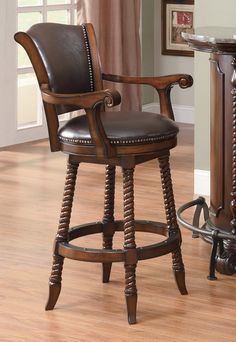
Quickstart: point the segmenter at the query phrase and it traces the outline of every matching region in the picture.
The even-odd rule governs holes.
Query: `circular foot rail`
[[[209,274],[207,278],[210,280],[216,280],[215,272],[216,268],[217,253],[218,251],[221,257],[224,250],[223,243],[223,239],[236,240],[236,235],[230,233],[224,232],[212,224],[209,219],[209,209],[204,198],[200,197],[195,200],[189,202],[181,206],[177,211],[177,218],[179,223],[184,227],[192,231],[193,233],[193,238],[201,237],[207,242],[212,243],[212,249],[209,268]],[[182,213],[188,209],[193,207],[196,206],[196,208],[193,216],[192,225],[183,219]],[[203,212],[204,222],[202,226],[200,226],[200,217]]]
[[[124,249],[103,249],[85,248],[73,245],[69,242],[58,242],[58,253],[62,256],[71,259],[92,262],[100,262],[100,263],[125,261],[127,251]],[[164,240],[154,244],[136,248],[138,260],[143,260],[164,255],[174,251],[179,247],[180,236],[178,229],[171,231],[170,235]],[[105,224],[99,222],[91,223],[70,228],[68,240],[70,241],[80,237],[103,232]],[[136,231],[153,233],[156,234],[166,236],[168,235],[167,226],[164,224],[159,222],[136,220],[135,225]],[[123,221],[115,221],[114,223],[115,231],[123,231]]]

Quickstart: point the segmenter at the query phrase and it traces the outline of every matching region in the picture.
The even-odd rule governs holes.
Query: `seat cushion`
[[[111,144],[118,145],[143,144],[154,143],[171,139],[175,137],[179,130],[175,122],[159,114],[147,112],[105,112],[101,114],[101,119],[107,136]],[[62,128],[59,129],[58,136],[60,141],[64,143],[75,144],[84,144],[89,145],[93,144],[91,138],[88,126],[87,118],[86,114],[70,119]]]

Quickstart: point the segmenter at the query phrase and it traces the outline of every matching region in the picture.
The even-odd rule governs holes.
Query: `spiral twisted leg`
[[[104,226],[103,237],[103,249],[112,249],[112,245],[114,232],[113,224],[114,220],[114,206],[115,184],[115,166],[107,165],[106,168],[105,189],[104,204],[104,211],[103,222]],[[103,263],[103,283],[109,282],[112,263]]]
[[[77,173],[78,165],[73,164],[68,161],[66,178],[64,190],[63,199],[60,217],[58,229],[55,240],[55,243],[53,259],[53,264],[50,278],[49,279],[49,297],[45,309],[48,310],[52,310],[56,303],[60,293],[61,287],[62,273],[64,258],[57,253],[58,243],[63,241],[67,241],[68,237],[68,233],[71,214],[74,193]]]
[[[126,250],[125,273],[125,294],[127,306],[128,318],[129,324],[133,324],[136,323],[137,292],[136,283],[136,274],[135,274],[137,262],[137,258],[135,238],[134,208],[134,200],[133,181],[133,177],[134,169],[123,169],[124,198],[124,249]]]
[[[164,201],[165,210],[169,235],[173,234],[178,229],[180,236],[180,243],[179,248],[172,252],[172,265],[177,285],[179,290],[182,295],[187,294],[187,291],[185,283],[185,272],[182,257],[180,245],[181,245],[181,234],[178,225],[176,215],[175,204],[172,183],[170,170],[169,159],[169,154],[158,158],[160,167],[161,178],[162,186]]]

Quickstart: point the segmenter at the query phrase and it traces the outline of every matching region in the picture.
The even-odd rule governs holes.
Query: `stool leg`
[[[125,269],[125,294],[127,307],[128,319],[129,324],[133,324],[136,323],[137,292],[136,283],[136,274],[135,274],[137,262],[137,258],[135,238],[135,233],[134,210],[134,200],[133,181],[133,177],[134,169],[123,169],[123,175],[124,197],[124,248],[126,252]]]
[[[62,273],[64,258],[58,254],[58,242],[68,241],[68,233],[71,214],[74,193],[77,173],[78,164],[73,164],[68,161],[66,178],[64,190],[63,199],[60,217],[58,229],[55,240],[54,248],[53,263],[51,274],[49,281],[49,295],[45,310],[52,310],[56,303],[60,293],[61,287]]]
[[[107,165],[106,168],[105,189],[104,204],[104,211],[103,222],[104,226],[103,233],[103,249],[112,249],[112,245],[114,232],[114,206],[115,184],[115,170],[116,170],[115,166]],[[103,263],[103,283],[105,283],[109,282],[112,263]]]
[[[169,162],[169,153],[166,155],[158,158],[160,167],[161,178],[165,209],[167,221],[167,225],[169,233],[170,234],[177,229],[180,235],[180,244],[178,248],[172,252],[172,259],[173,269],[175,277],[176,282],[179,290],[182,295],[187,294],[187,291],[185,283],[185,274],[184,265],[182,260],[181,247],[180,249],[181,241],[181,233],[178,226],[176,215],[175,204],[172,183]]]

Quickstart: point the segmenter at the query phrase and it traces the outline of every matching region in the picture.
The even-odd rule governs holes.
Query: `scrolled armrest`
[[[192,86],[193,84],[193,80],[192,76],[187,74],[183,74],[178,80],[177,82],[182,89],[184,89]]]
[[[43,100],[47,103],[57,105],[74,105],[79,107],[82,109],[95,109],[98,105],[103,104],[108,107],[112,107],[118,105],[121,101],[121,97],[118,91],[108,89],[104,90],[85,93],[63,94],[55,93],[50,90],[48,84],[43,84],[41,87],[41,92]]]
[[[152,86],[158,90],[162,90],[177,84],[182,88],[187,88],[192,86],[193,82],[193,80],[191,76],[187,74],[177,74],[164,76],[150,77],[138,77],[130,76],[118,75],[106,74],[102,74],[103,79],[112,82],[120,83],[139,84],[148,85]]]
[[[191,76],[187,74],[178,74],[162,76],[154,77],[136,77],[120,75],[102,74],[102,79],[112,82],[124,83],[133,84],[148,85],[154,87],[158,93],[160,104],[160,110],[161,114],[165,115],[174,121],[174,115],[171,102],[170,95],[171,90],[173,86],[177,84],[183,89],[187,88],[192,86],[193,80]]]

